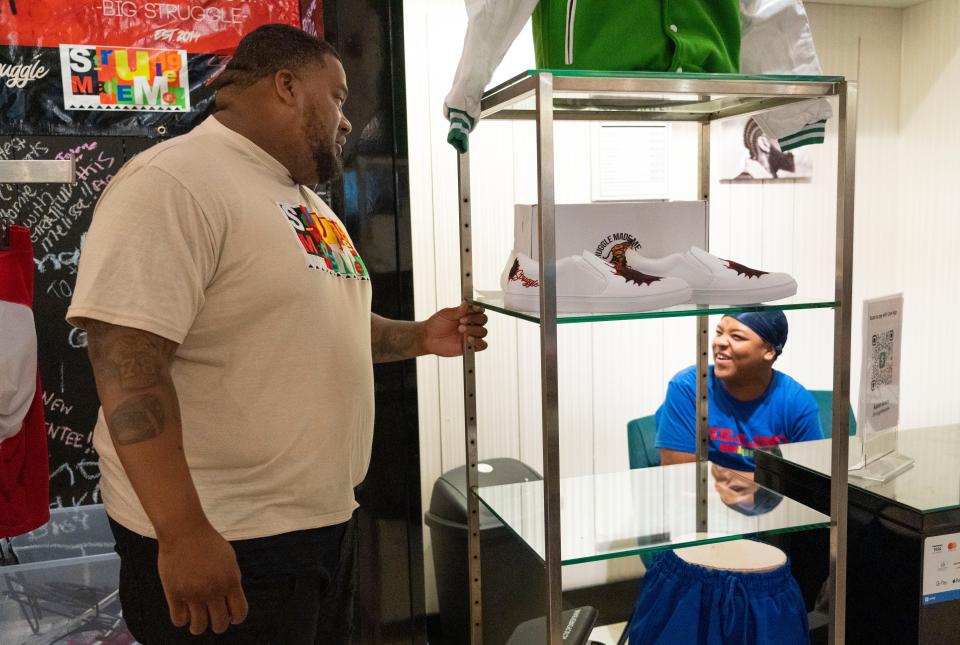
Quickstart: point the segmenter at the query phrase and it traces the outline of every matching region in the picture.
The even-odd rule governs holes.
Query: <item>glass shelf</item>
[[[769,109],[782,105],[815,98],[837,95],[844,79],[839,76],[799,76],[634,72],[605,72],[581,70],[541,70],[531,69],[485,92],[481,104],[481,118],[522,119],[535,119],[535,88],[538,73],[553,74],[554,114],[555,119],[577,119],[705,121]]]
[[[828,527],[830,520],[828,516],[740,477],[735,480],[748,491],[735,506],[730,486],[718,485],[714,471],[708,464],[708,517],[706,533],[698,533],[696,519],[696,463],[687,463],[613,473],[560,479],[561,563],[565,565],[629,556],[652,551],[719,542],[751,536],[782,533]],[[543,561],[544,545],[543,480],[479,488],[479,496],[484,505],[529,546]]]
[[[901,430],[898,435],[898,453],[916,459],[913,467],[885,483],[853,478],[849,480],[850,485],[892,502],[926,513],[960,509],[960,425],[954,424],[949,426]],[[831,439],[778,446],[781,454],[771,453],[775,457],[822,475],[830,476],[831,462]],[[850,437],[850,452],[856,455],[860,450],[859,437]]]
[[[558,313],[557,324],[566,324],[664,318],[724,314],[775,309],[786,310],[825,309],[836,307],[837,303],[831,300],[794,299],[788,301],[765,304],[741,305],[701,305],[685,304],[662,309],[625,313]],[[472,302],[489,310],[527,321],[539,324],[540,320],[539,312],[522,311],[509,308],[505,305],[502,291],[482,291],[477,292]]]

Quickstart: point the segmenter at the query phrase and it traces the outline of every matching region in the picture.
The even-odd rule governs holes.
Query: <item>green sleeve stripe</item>
[[[475,119],[466,112],[462,110],[457,109],[448,107],[448,114],[452,121],[452,119],[454,114],[458,115],[462,115],[465,121],[468,126],[468,128],[472,130],[476,123]]]
[[[797,138],[801,138],[813,134],[817,134],[822,135],[826,132],[824,127],[820,127],[818,128],[812,128],[788,135],[779,139],[779,143],[785,143]]]
[[[471,130],[471,126],[464,120],[457,116],[451,116],[450,121],[451,127],[455,124],[460,125],[469,132]]]
[[[814,144],[820,144],[824,143],[824,137],[810,137],[810,138],[798,140],[794,142],[787,144],[781,146],[781,151],[786,152],[798,148]]]

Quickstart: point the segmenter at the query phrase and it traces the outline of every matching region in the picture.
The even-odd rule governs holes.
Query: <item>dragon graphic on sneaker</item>
[[[739,275],[748,277],[748,279],[753,278],[759,278],[770,273],[763,271],[749,268],[744,265],[731,260],[723,260],[727,263],[727,267],[736,271]]]
[[[610,265],[615,269],[615,274],[621,276],[629,283],[634,283],[638,285],[650,285],[662,280],[663,278],[647,274],[634,269],[625,264],[621,265]]]
[[[797,290],[797,282],[787,273],[775,273],[753,269],[735,261],[721,259],[695,246],[685,253],[677,253],[660,258],[648,258],[631,249],[626,251],[627,264],[632,269],[652,274],[679,278],[687,282],[692,288],[691,304],[741,305],[760,303],[793,296]]]
[[[661,280],[661,277],[646,274],[631,268],[627,263],[626,254],[628,250],[635,250],[640,247],[639,243],[634,240],[632,241],[624,242],[613,245],[607,253],[603,255],[601,259],[613,268],[616,274],[626,279],[628,283],[632,282],[638,285],[649,285]]]
[[[622,313],[666,307],[686,302],[690,295],[690,288],[682,279],[662,278],[637,271],[624,263],[618,266],[604,261],[586,250],[581,254],[559,259],[556,264],[557,308],[558,312],[601,312]],[[509,269],[501,278],[506,306],[515,310],[538,311],[540,303],[538,263],[522,253],[513,252],[508,260]]]

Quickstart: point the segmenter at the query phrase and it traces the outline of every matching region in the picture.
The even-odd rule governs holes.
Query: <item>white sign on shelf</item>
[[[863,350],[862,354],[858,427],[862,448],[861,458],[851,472],[851,476],[882,482],[891,479],[912,466],[914,460],[897,453],[897,432],[899,423],[900,373],[903,308],[903,294],[895,295],[863,301]]]
[[[867,439],[873,434],[896,430],[899,420],[900,364],[903,299],[902,293],[892,296],[864,301],[863,326],[863,348],[861,378],[860,413],[859,422]]]
[[[669,124],[644,124],[609,122],[594,123],[592,133],[592,201],[623,201],[669,199]]]

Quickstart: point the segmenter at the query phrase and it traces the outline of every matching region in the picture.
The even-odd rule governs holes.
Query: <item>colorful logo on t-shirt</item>
[[[308,267],[326,271],[342,277],[369,280],[369,276],[363,261],[340,223],[310,210],[306,206],[277,202],[293,232],[301,244]]]
[[[726,428],[710,427],[710,439],[716,442],[719,451],[725,453],[732,453],[747,458],[752,458],[754,454],[754,449],[782,444],[787,442],[786,436],[782,434],[773,436],[755,435],[752,439],[745,434],[738,434],[732,429]]]

